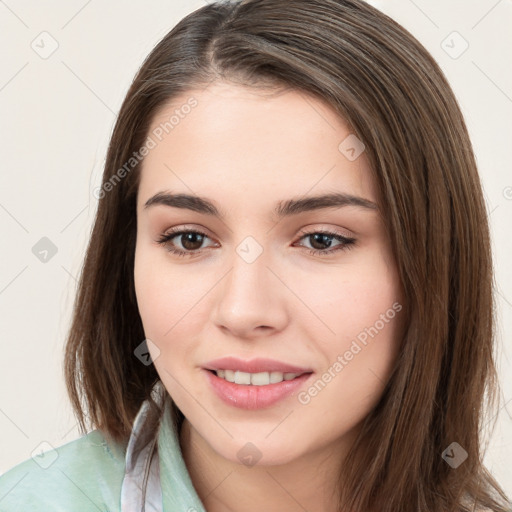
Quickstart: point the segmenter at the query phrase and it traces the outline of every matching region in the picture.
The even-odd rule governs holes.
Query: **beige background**
[[[0,215],[2,258],[0,269],[1,358],[0,365],[0,474],[28,457],[44,443],[56,447],[79,437],[64,386],[61,366],[65,335],[69,324],[76,282],[97,204],[93,191],[100,183],[107,143],[121,102],[138,67],[152,48],[183,16],[204,5],[204,0],[112,1],[55,0],[43,3],[14,0],[0,2],[0,43],[2,62],[0,69],[0,136],[1,140]],[[470,130],[484,186],[493,233],[493,247],[495,255],[499,330],[499,362],[503,396],[497,426],[485,458],[488,467],[512,496],[512,361],[512,274],[509,260],[511,253],[512,183],[511,160],[512,93],[511,48],[512,1],[508,0],[384,0],[370,2],[402,24],[424,44],[444,70],[458,98]],[[43,264],[31,250],[44,236],[51,240],[57,252]]]

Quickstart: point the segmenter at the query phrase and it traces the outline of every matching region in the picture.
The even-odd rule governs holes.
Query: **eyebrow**
[[[274,211],[278,218],[295,215],[305,212],[316,210],[331,208],[339,208],[347,206],[353,206],[367,210],[378,210],[378,206],[373,202],[364,198],[344,193],[331,193],[321,195],[302,198],[294,198],[284,201],[279,201]],[[156,205],[162,205],[189,210],[223,219],[225,218],[225,214],[218,209],[210,200],[198,196],[179,193],[175,194],[167,192],[159,192],[147,200],[144,206],[145,209]]]

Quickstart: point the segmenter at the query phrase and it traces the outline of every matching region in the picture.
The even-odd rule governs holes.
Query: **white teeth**
[[[271,372],[270,375],[270,383],[278,383],[282,381],[283,379],[283,373],[279,372]]]
[[[245,384],[247,385],[251,383],[251,374],[245,372],[237,371],[235,373],[235,378],[234,382],[237,384]]]
[[[264,385],[268,385],[270,382],[270,376],[269,372],[262,372],[258,373],[254,373],[253,375],[247,374],[250,375],[250,380],[251,384],[259,386]]]
[[[227,370],[216,370],[217,376],[226,380],[237,384],[261,386],[282,382],[284,380],[291,380],[301,375],[297,373],[267,372],[251,373],[239,371]]]

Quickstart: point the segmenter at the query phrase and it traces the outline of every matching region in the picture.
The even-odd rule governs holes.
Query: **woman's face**
[[[204,90],[194,90],[176,98],[155,116],[150,130],[137,199],[137,240],[134,272],[138,304],[151,356],[165,387],[198,435],[220,456],[237,463],[282,464],[319,450],[343,450],[357,431],[360,423],[379,400],[395,359],[401,335],[402,295],[390,243],[377,207],[378,195],[362,144],[333,110],[317,99],[294,90],[271,96],[217,81]]]

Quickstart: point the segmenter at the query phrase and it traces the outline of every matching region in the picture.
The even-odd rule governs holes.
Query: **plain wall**
[[[93,191],[99,185],[108,141],[118,110],[137,69],[151,49],[182,17],[205,4],[204,0],[169,0],[120,2],[53,1],[42,3],[12,0],[0,3],[0,44],[2,59],[0,70],[0,134],[1,138],[0,211],[2,262],[0,269],[1,358],[0,364],[0,474],[25,459],[44,442],[56,447],[76,439],[79,435],[64,386],[62,363],[65,337],[70,321],[75,288],[97,204]],[[510,1],[387,0],[370,2],[403,25],[425,45],[446,73],[464,112],[478,161],[492,228],[496,270],[498,321],[498,355],[503,397],[496,428],[486,455],[487,466],[506,490],[512,496],[512,361],[512,275],[509,259],[511,255],[512,181],[511,163],[512,91],[511,53],[512,45],[512,5]],[[50,250],[46,263],[36,257],[34,247]]]

